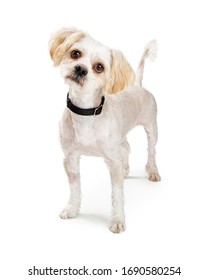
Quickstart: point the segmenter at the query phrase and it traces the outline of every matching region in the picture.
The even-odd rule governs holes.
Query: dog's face
[[[109,49],[88,36],[84,36],[70,47],[66,52],[60,64],[61,73],[67,84],[71,87],[76,88],[80,92],[94,92],[103,89],[110,75],[111,63],[111,53]]]
[[[98,42],[85,33],[74,28],[67,29],[63,29],[54,34],[51,39],[50,44],[50,53],[55,66],[59,66],[60,64],[61,74],[67,84],[77,92],[81,93],[92,92],[100,92],[115,93],[123,89],[134,82],[134,72],[129,64],[121,52],[116,50],[112,50]]]

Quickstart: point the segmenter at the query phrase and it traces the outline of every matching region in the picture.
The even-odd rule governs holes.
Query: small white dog
[[[62,119],[60,123],[60,134],[61,144],[64,154],[64,166],[68,177],[70,188],[70,198],[68,203],[60,215],[61,218],[66,219],[75,217],[79,212],[81,202],[80,175],[79,161],[81,155],[99,156],[103,157],[110,171],[112,186],[112,218],[110,226],[110,230],[115,233],[119,233],[125,229],[125,222],[123,196],[123,184],[125,175],[127,175],[129,167],[128,162],[128,158],[130,149],[126,137],[127,133],[133,128],[138,125],[143,125],[147,134],[148,144],[148,159],[146,167],[149,180],[154,181],[160,180],[155,158],[155,147],[157,140],[157,126],[156,119],[157,111],[155,99],[149,92],[142,87],[142,80],[145,58],[156,56],[156,42],[152,41],[146,46],[137,71],[136,78],[133,70],[121,52],[117,50],[112,50],[91,38],[89,35],[75,28],[66,28],[60,30],[53,35],[49,44],[50,54],[55,66],[60,66],[61,73],[66,82],[69,86],[69,91],[67,97],[67,106],[64,111]]]

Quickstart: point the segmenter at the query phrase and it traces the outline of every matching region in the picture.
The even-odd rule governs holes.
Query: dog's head
[[[66,83],[71,87],[76,87],[80,92],[88,90],[93,91],[103,91],[109,93],[115,93],[123,89],[127,86],[134,83],[135,75],[133,70],[123,54],[117,50],[112,50],[91,38],[88,34],[75,28],[65,28],[56,32],[51,38],[49,44],[50,54],[55,66],[60,66],[62,75]]]

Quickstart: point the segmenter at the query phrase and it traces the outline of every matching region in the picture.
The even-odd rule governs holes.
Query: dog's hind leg
[[[66,219],[75,217],[79,213],[81,201],[80,179],[80,176],[79,157],[72,155],[68,156],[64,159],[64,166],[66,173],[67,174],[70,188],[70,197],[68,202],[66,206],[61,213],[60,216],[62,219]]]
[[[158,172],[158,170],[156,162],[156,157],[155,159],[156,153],[155,147],[156,145],[158,136],[157,125],[156,121],[153,122],[145,126],[144,127],[147,135],[148,145],[148,160],[146,166],[146,170],[148,174],[148,178],[149,180],[154,182],[162,180]]]

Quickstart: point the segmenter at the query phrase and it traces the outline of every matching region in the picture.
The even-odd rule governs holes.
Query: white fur
[[[156,59],[157,53],[157,44],[156,40],[152,40],[145,46],[144,51],[142,56],[137,70],[136,83],[140,84],[140,86],[142,86],[143,72],[145,63],[145,59],[148,58],[152,61],[154,61]]]
[[[149,180],[154,181],[160,180],[155,158],[155,147],[157,140],[157,127],[156,120],[157,110],[155,100],[151,93],[141,87],[142,77],[145,58],[153,55],[155,43],[152,43],[146,47],[139,66],[137,73],[136,83],[127,87],[123,90],[114,95],[106,94],[105,85],[112,79],[114,74],[111,70],[112,64],[112,53],[110,49],[97,42],[88,35],[85,35],[75,43],[74,43],[63,57],[60,63],[61,73],[69,87],[69,95],[73,103],[77,106],[83,108],[89,108],[98,106],[102,95],[105,95],[105,101],[101,115],[95,116],[81,116],[76,114],[65,108],[62,119],[60,123],[60,139],[65,158],[64,163],[70,186],[70,200],[61,214],[61,218],[70,218],[76,216],[79,212],[81,199],[79,165],[79,160],[81,155],[90,155],[103,157],[109,169],[111,178],[112,188],[112,217],[110,227],[111,231],[115,233],[122,232],[125,228],[125,221],[123,201],[123,183],[125,175],[129,172],[128,159],[130,149],[126,137],[127,133],[133,128],[138,125],[143,125],[147,134],[148,144],[148,159],[146,167]],[[88,71],[82,85],[65,77],[74,71],[74,67],[79,64],[86,67]],[[102,62],[105,68],[104,72],[100,74],[94,73],[93,66],[97,61]],[[68,54],[72,49],[81,50],[82,56],[77,60],[73,60]]]
[[[157,53],[157,44],[156,40],[153,40],[149,42],[145,47],[144,52],[148,51],[147,52],[147,56],[148,56],[150,60],[154,61],[156,59]]]

